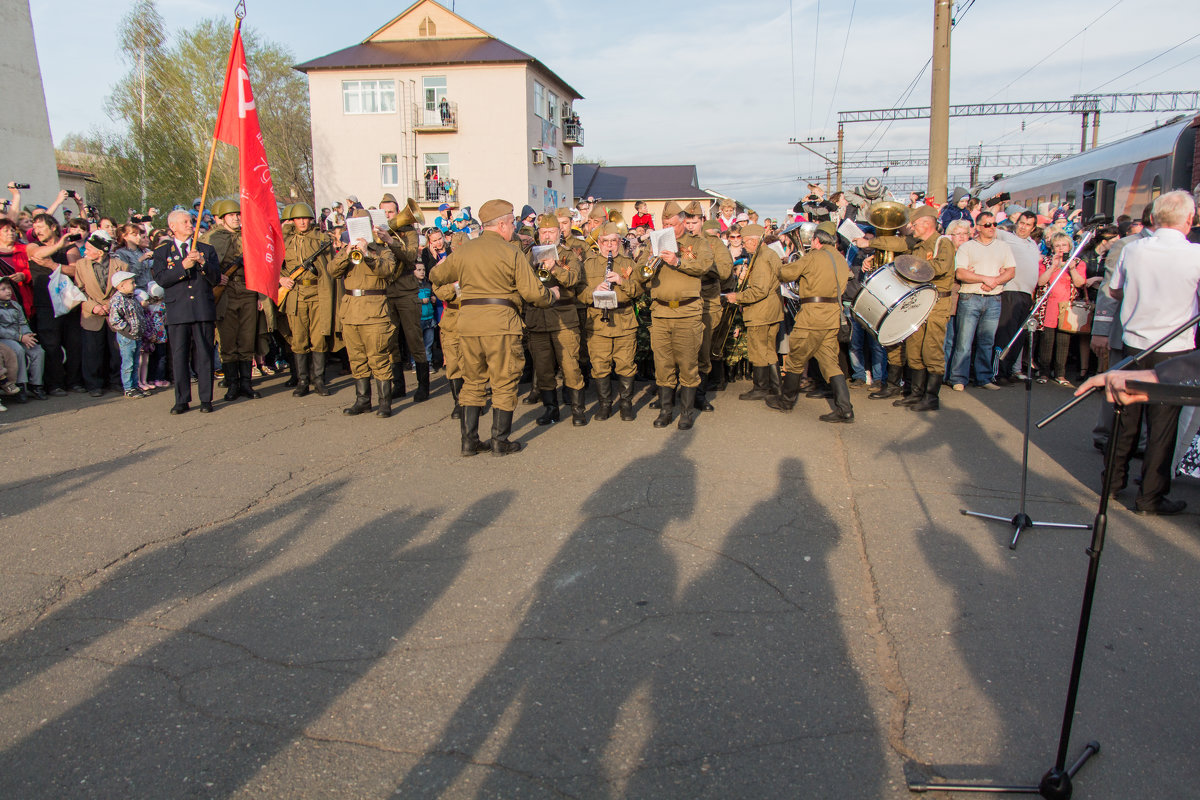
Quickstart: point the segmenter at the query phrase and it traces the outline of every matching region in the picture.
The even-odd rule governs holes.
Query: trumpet
[[[539,281],[545,285],[549,285],[553,280],[553,276],[550,269],[544,266],[539,266],[536,271]]]
[[[661,255],[650,259],[641,269],[642,280],[651,280],[664,263]]]

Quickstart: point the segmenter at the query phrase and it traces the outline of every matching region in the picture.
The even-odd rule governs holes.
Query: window
[[[450,162],[448,153],[425,153],[424,158],[423,188],[424,200],[431,202],[440,202],[447,201],[455,190],[456,183],[450,176]]]
[[[535,114],[540,117],[544,117],[546,106],[546,98],[545,100],[546,91],[545,87],[539,82],[535,81],[534,92],[534,104]]]
[[[436,35],[436,24],[430,17],[426,16],[419,25],[419,35],[423,37],[431,37]]]
[[[1161,176],[1154,176],[1149,198],[1150,202],[1155,201],[1162,193],[1162,180]]]
[[[386,186],[399,186],[398,156],[395,154],[382,154],[380,157],[381,173],[381,185]]]
[[[364,81],[343,81],[343,110],[345,114],[380,114],[396,112],[395,84],[393,80],[368,80]]]
[[[438,106],[447,96],[447,81],[445,76],[422,77],[422,85],[424,97],[423,118],[423,124],[427,126],[435,126],[443,124]]]
[[[553,124],[558,124],[559,120],[557,112],[559,107],[559,98],[552,90],[548,95],[547,107],[543,118],[549,121]]]

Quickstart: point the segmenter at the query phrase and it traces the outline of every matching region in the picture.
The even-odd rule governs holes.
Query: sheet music
[[[668,227],[661,230],[651,230],[649,234],[652,250],[652,255],[656,257],[665,251],[674,252],[678,252],[678,246],[673,227]]]
[[[852,242],[857,239],[861,238],[865,235],[861,228],[856,225],[854,221],[847,219],[838,227],[838,233]]]
[[[554,261],[557,257],[557,245],[535,245],[532,249],[532,256],[535,263],[547,261]]]
[[[768,245],[767,246],[779,255],[781,259],[786,259],[787,255],[786,250],[778,240]]]
[[[616,292],[612,290],[606,291],[598,290],[593,292],[593,304],[596,308],[605,309],[615,309],[619,306]]]
[[[369,244],[373,241],[373,230],[370,218],[366,217],[351,217],[346,220],[347,232],[350,244],[353,245],[358,239],[362,239]]]
[[[387,228],[388,222],[385,210],[374,208],[368,210],[370,220],[373,227],[378,227]]]

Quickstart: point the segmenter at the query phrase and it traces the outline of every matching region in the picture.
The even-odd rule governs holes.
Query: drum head
[[[938,299],[938,293],[935,287],[928,283],[914,288],[893,304],[880,322],[877,335],[880,344],[886,347],[904,340],[918,329],[926,320]]]
[[[927,261],[916,256],[906,254],[896,256],[893,265],[895,272],[906,280],[917,283],[928,283],[934,278],[934,271],[932,265]]]

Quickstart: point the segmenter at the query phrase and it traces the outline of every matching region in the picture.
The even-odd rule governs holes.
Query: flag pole
[[[214,124],[214,131],[203,184],[197,221],[194,229],[191,247],[194,251],[198,237],[203,216],[209,183],[214,160],[217,141],[217,133],[220,123],[219,115]],[[246,13],[245,0],[239,0],[235,10],[235,28],[234,35],[235,41],[240,28],[241,22]]]

